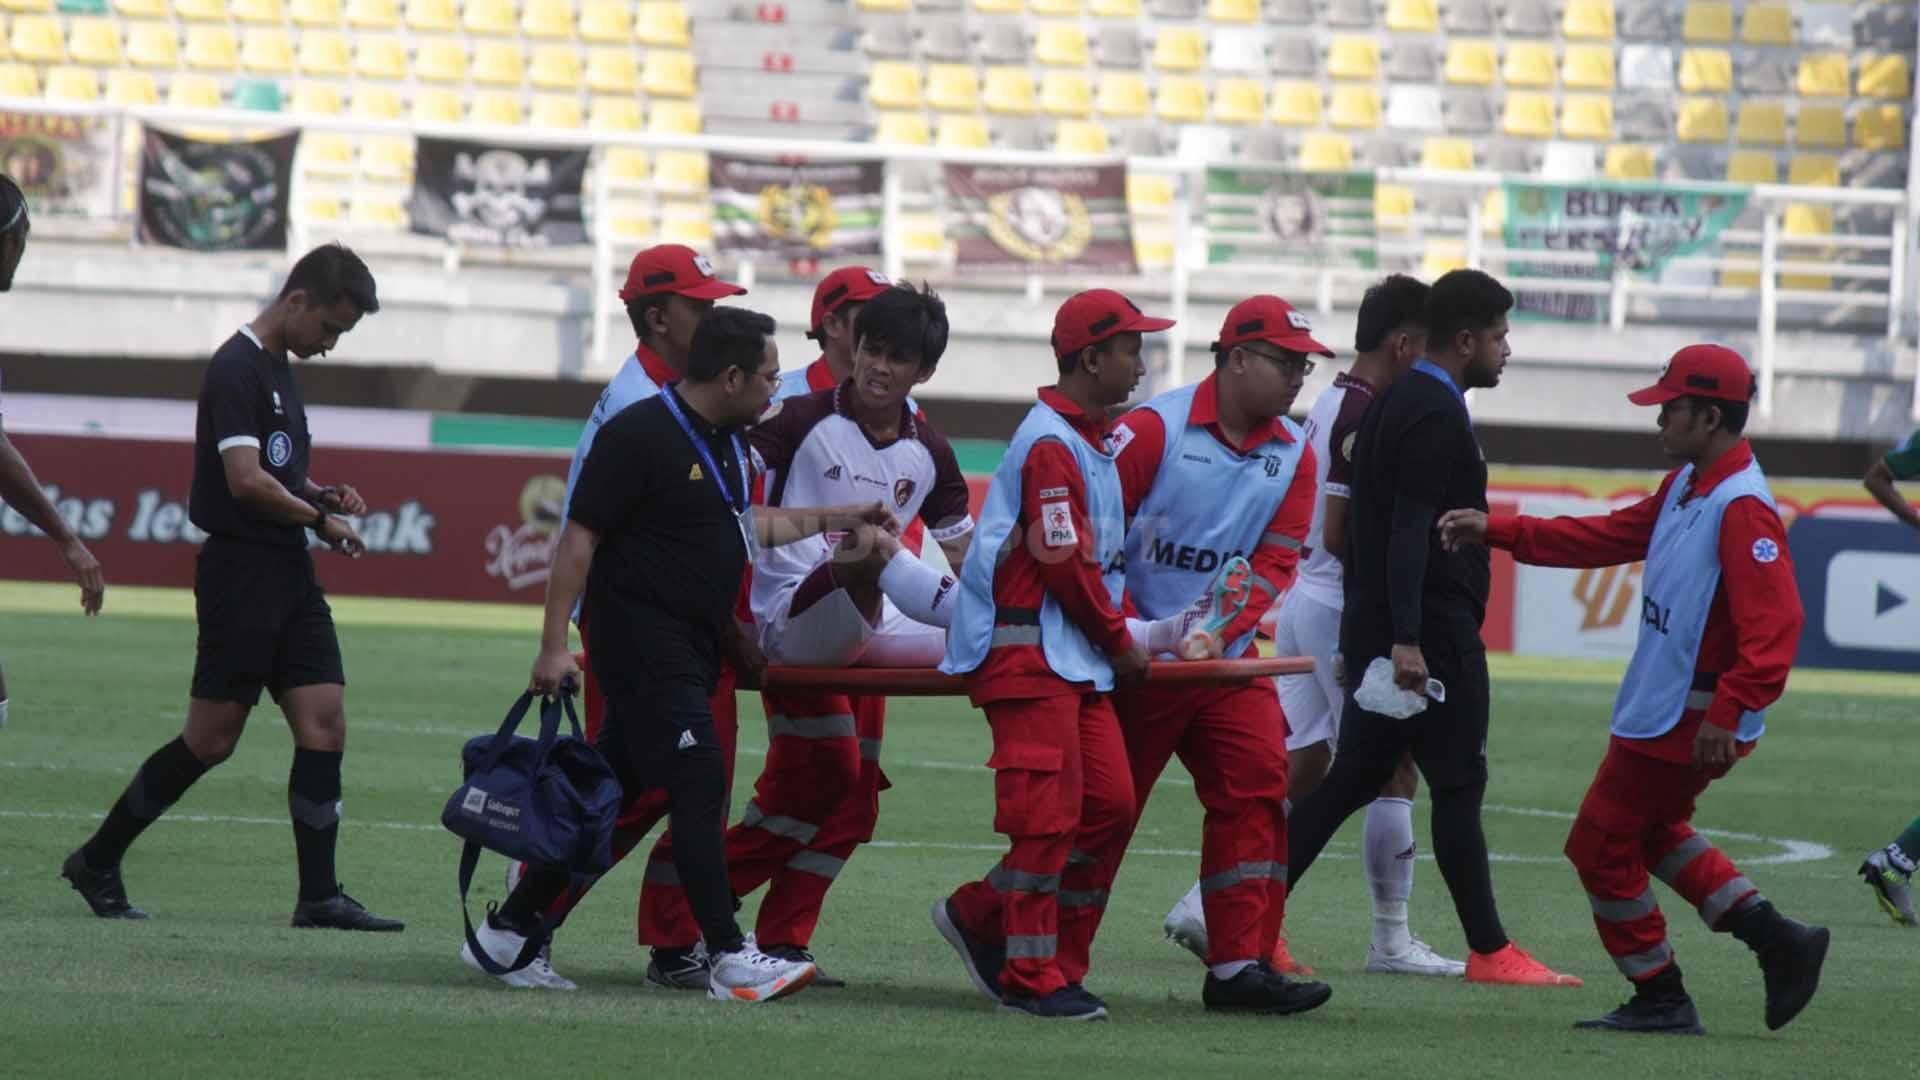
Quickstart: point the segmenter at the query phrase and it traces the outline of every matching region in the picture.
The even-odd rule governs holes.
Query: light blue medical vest
[[[1292,420],[1280,419],[1294,441],[1270,440],[1246,455],[1230,450],[1203,427],[1188,423],[1197,385],[1172,390],[1143,404],[1161,417],[1167,434],[1165,449],[1154,482],[1129,524],[1125,548],[1126,586],[1135,606],[1148,619],[1166,618],[1189,606],[1203,593],[1223,562],[1234,555],[1248,556],[1260,541],[1289,490],[1306,441]],[[1251,629],[1226,647],[1226,657],[1240,657],[1253,642]]]
[[[614,416],[632,404],[658,395],[661,389],[648,374],[636,355],[630,355],[603,391],[587,420],[571,460],[566,483],[562,519],[565,520],[583,463],[601,427]]]
[[[1775,502],[1757,461],[1681,506],[1680,499],[1688,490],[1695,469],[1689,464],[1673,480],[1654,528],[1642,576],[1642,609],[1638,640],[1616,703],[1611,726],[1612,734],[1628,739],[1653,739],[1672,731],[1688,707],[1703,708],[1711,701],[1711,691],[1694,687],[1699,649],[1722,573],[1719,553],[1720,525],[1726,508],[1737,499],[1752,495],[1773,509]],[[1742,741],[1756,741],[1764,732],[1764,711],[1742,713],[1735,736]]]
[[[1034,406],[1015,433],[989,487],[973,540],[974,555],[963,564],[942,672],[964,675],[979,668],[995,644],[1033,643],[1036,636],[1050,670],[1069,683],[1089,683],[1103,693],[1113,687],[1112,669],[1105,655],[1086,638],[1049,593],[1044,596],[1036,625],[998,625],[992,579],[1015,544],[1028,543],[1037,555],[1064,554],[1066,549],[1045,546],[1046,521],[1021,526],[1022,468],[1033,446],[1044,439],[1056,439],[1070,450],[1082,475],[1093,536],[1093,554],[1101,566],[1109,600],[1118,610],[1124,586],[1124,502],[1114,459],[1089,444],[1059,413],[1043,403]]]

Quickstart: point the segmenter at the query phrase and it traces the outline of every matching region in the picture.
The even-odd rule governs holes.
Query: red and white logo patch
[[[1751,553],[1755,561],[1762,564],[1769,564],[1775,562],[1781,553],[1778,546],[1773,540],[1766,538],[1760,538],[1753,543]]]
[[[1049,548],[1060,548],[1078,546],[1077,532],[1073,522],[1070,503],[1066,501],[1041,503],[1041,514],[1043,529],[1043,545]]]

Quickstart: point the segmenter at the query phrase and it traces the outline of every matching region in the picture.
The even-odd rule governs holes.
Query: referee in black
[[[131,843],[209,769],[229,758],[264,687],[279,702],[296,744],[287,791],[300,881],[292,926],[377,931],[400,931],[405,924],[373,914],[345,893],[334,875],[345,727],[342,660],[331,615],[308,551],[308,529],[336,551],[358,558],[365,546],[342,514],[363,514],[367,506],[351,486],[322,487],[309,478],[310,434],[289,358],[324,355],[366,315],[378,311],[374,279],[361,259],[336,243],[311,250],[294,265],[277,299],[217,350],[207,370],[199,399],[189,519],[209,535],[198,554],[194,584],[199,641],[184,732],[146,760],[93,836],[66,859],[61,872],[99,917],[143,919],[147,914],[129,903],[121,877],[120,861]]]
[[[1333,833],[1355,811],[1372,801],[1409,750],[1431,790],[1433,848],[1471,950],[1466,972],[1467,981],[1535,985],[1578,985],[1578,980],[1549,971],[1508,939],[1497,912],[1480,815],[1486,786],[1490,691],[1482,629],[1491,580],[1485,549],[1443,550],[1435,522],[1449,508],[1487,508],[1487,468],[1467,409],[1465,391],[1497,386],[1509,354],[1507,316],[1514,298],[1496,279],[1479,270],[1455,270],[1433,283],[1428,300],[1429,354],[1371,404],[1356,433],[1341,648],[1349,685],[1335,761],[1323,784],[1292,809],[1289,825],[1289,886],[1296,887]],[[1444,684],[1444,700],[1429,700],[1424,711],[1400,720],[1362,709],[1351,696],[1363,673],[1376,658],[1390,658],[1396,685],[1425,694],[1429,676]]]

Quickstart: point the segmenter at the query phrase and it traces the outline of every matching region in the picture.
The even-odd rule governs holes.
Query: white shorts
[[[1338,649],[1342,609],[1311,599],[1295,587],[1284,599],[1273,631],[1276,655],[1312,657],[1316,665],[1313,674],[1278,676],[1276,680],[1281,705],[1290,727],[1286,747],[1291,752],[1323,742],[1337,743],[1345,693],[1336,676],[1334,657]]]
[[[832,586],[825,564],[779,595],[759,629],[760,646],[771,663],[813,667],[930,667],[938,664],[945,653],[946,630],[911,620],[883,597],[878,620],[871,621],[856,607],[846,590]],[[801,610],[794,612],[795,600],[801,600]]]

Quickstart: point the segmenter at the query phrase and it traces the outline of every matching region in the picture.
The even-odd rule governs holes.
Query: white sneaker
[[[537,988],[567,991],[578,990],[577,984],[556,973],[550,964],[550,943],[541,949],[525,968],[493,976],[508,986],[518,988]],[[517,958],[526,941],[526,936],[492,926],[489,920],[484,919],[475,929],[475,935],[492,961],[502,966],[510,964]],[[470,944],[463,942],[461,952],[462,961],[474,969],[490,975],[475,956]]]
[[[1366,972],[1418,975],[1440,977],[1464,977],[1466,967],[1463,962],[1445,958],[1437,954],[1429,945],[1417,938],[1410,938],[1408,946],[1402,952],[1391,954],[1384,952],[1377,943],[1370,944],[1365,968]]]
[[[716,1000],[746,1003],[764,1003],[792,994],[806,987],[816,975],[815,965],[810,962],[783,960],[766,954],[751,945],[734,952],[713,954],[709,979],[709,997]]]
[[[1199,885],[1197,881],[1192,887],[1168,912],[1163,923],[1164,936],[1191,952],[1203,962],[1207,959],[1208,937]]]

